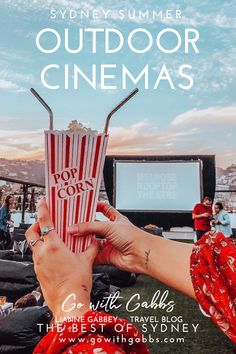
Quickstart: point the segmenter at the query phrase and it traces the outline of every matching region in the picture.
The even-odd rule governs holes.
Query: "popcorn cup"
[[[39,94],[31,87],[31,92],[47,111],[49,115],[49,130],[45,132],[45,180],[47,201],[51,217],[56,230],[69,249],[76,253],[85,251],[91,242],[92,236],[82,237],[70,237],[68,234],[68,225],[92,221],[95,219],[96,209],[100,188],[102,175],[108,140],[108,132],[110,121],[113,115],[135,95],[140,91],[135,89],[112,109],[107,116],[103,134],[96,134],[91,130],[82,131],[75,130],[63,131],[53,130],[53,113],[51,109]]]
[[[82,237],[72,237],[68,235],[68,225],[92,221],[95,219],[96,209],[102,176],[108,140],[108,134],[95,134],[91,133],[85,134],[75,131],[62,131],[50,130],[45,132],[45,172],[47,201],[53,223],[59,235],[70,250],[76,253],[85,251],[90,244],[92,236]]]

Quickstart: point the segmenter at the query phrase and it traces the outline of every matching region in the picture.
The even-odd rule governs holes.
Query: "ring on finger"
[[[56,228],[52,227],[44,226],[46,227],[42,227],[40,234],[42,237],[45,236],[51,231],[56,230],[54,229]]]
[[[107,216],[108,212],[114,207],[110,206],[109,206],[105,213],[105,216]]]
[[[30,248],[31,248],[39,241],[45,242],[44,241],[43,237],[41,237],[35,240],[31,240],[27,242]]]

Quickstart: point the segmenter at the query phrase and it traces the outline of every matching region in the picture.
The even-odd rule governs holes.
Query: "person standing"
[[[192,218],[194,221],[194,228],[196,232],[196,234],[197,240],[201,240],[199,239],[207,232],[211,230],[211,221],[213,212],[212,211],[212,200],[209,196],[205,196],[202,202],[195,205],[193,210],[192,213]]]
[[[229,214],[225,211],[222,203],[221,202],[217,202],[214,206],[215,215],[214,216],[211,224],[214,226],[216,231],[219,231],[223,233],[225,237],[229,237],[232,235],[232,231],[230,223],[230,219]]]
[[[0,239],[3,241],[4,245],[4,246],[7,250],[11,245],[11,239],[9,229],[11,222],[11,215],[10,210],[12,209],[14,202],[13,196],[9,195],[6,198],[4,203],[0,210]]]

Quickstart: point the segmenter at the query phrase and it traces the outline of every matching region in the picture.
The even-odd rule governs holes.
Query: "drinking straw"
[[[108,115],[106,119],[105,127],[104,129],[104,133],[107,134],[108,132],[110,120],[113,114],[117,111],[127,102],[139,91],[138,88],[136,88],[125,98],[116,106],[113,109]]]
[[[33,95],[38,99],[38,101],[42,104],[49,114],[49,129],[52,130],[53,130],[53,113],[51,109],[38,93],[32,88],[30,90]]]

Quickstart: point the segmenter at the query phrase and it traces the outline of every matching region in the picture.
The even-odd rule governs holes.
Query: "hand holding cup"
[[[104,202],[98,202],[97,211],[102,213],[110,220],[102,222],[98,221],[73,225],[69,229],[70,236],[75,237],[85,237],[90,234],[95,234],[103,238],[102,242],[102,247],[95,261],[99,264],[113,264],[122,270],[139,273],[144,273],[145,269],[146,255],[145,257],[144,242],[155,237],[143,231],[135,226],[124,216],[118,212],[115,208]]]
[[[52,229],[53,225],[49,213],[45,198],[43,198],[38,209],[38,222],[32,225],[27,231],[25,236],[28,242],[32,244],[32,241],[36,241],[32,247],[33,258],[36,275],[41,287],[46,303],[53,313],[54,317],[71,317],[80,316],[84,313],[89,310],[90,299],[90,295],[92,284],[92,265],[99,249],[98,241],[94,240],[87,250],[83,253],[75,254],[70,251],[59,237],[55,230],[52,230],[42,237],[41,232],[42,228]],[[63,303],[71,294],[75,294],[77,303],[84,304],[80,309],[75,308],[69,312],[65,312],[63,308]],[[67,302],[67,307],[71,305]]]

